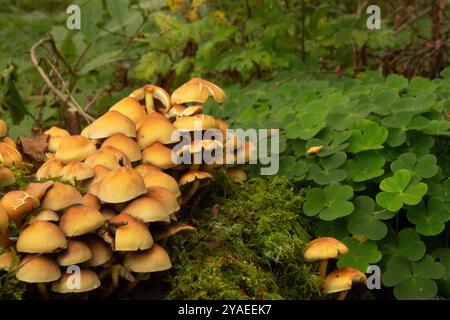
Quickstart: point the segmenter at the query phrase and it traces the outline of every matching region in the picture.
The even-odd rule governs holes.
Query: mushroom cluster
[[[202,113],[204,103],[211,97],[219,104],[226,100],[225,93],[214,83],[196,77],[175,90],[171,96],[162,88],[147,84],[116,103],[104,114],[91,123],[78,135],[71,135],[63,128],[53,127],[44,132],[48,137],[47,159],[35,174],[37,180],[29,184],[25,190],[8,191],[0,201],[0,230],[7,230],[8,223],[13,221],[20,231],[16,240],[5,232],[0,234],[0,245],[8,250],[0,256],[0,268],[10,271],[15,250],[22,257],[16,268],[16,277],[21,281],[35,284],[43,296],[47,296],[49,282],[52,291],[60,293],[75,293],[91,291],[99,287],[103,279],[110,276],[110,290],[118,287],[120,277],[130,282],[130,288],[151,273],[171,269],[170,256],[163,247],[164,240],[180,232],[196,232],[194,227],[177,221],[180,208],[190,200],[196,192],[212,179],[214,169],[220,167],[223,163],[177,163],[173,161],[174,148],[181,138],[173,132],[178,131],[193,135],[199,130],[215,129],[224,133],[222,140],[203,140],[184,145],[176,152],[193,158],[208,148],[225,148],[226,144],[234,143],[233,154],[246,151],[249,147],[226,133],[227,126],[224,121]],[[7,167],[22,160],[11,139],[0,142],[1,182],[2,186],[14,183],[14,177]],[[5,123],[0,123],[0,134],[6,135]],[[240,181],[246,177],[238,173]],[[75,273],[73,266],[79,267]]]
[[[340,269],[336,269],[327,275],[328,259],[336,259],[341,254],[347,254],[349,251],[348,247],[340,241],[331,237],[320,237],[309,242],[304,251],[303,254],[304,259],[309,262],[319,261],[319,276],[323,281],[322,293],[329,294],[338,293],[336,300],[344,300],[348,292],[352,287],[354,285],[367,283],[367,278],[365,274],[358,270],[353,268],[347,267]]]

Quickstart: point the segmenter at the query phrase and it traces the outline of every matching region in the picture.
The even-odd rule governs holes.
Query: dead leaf
[[[36,170],[46,161],[46,154],[48,146],[48,142],[49,136],[45,134],[39,133],[31,137],[19,136],[18,141],[19,147],[26,161],[32,163]]]

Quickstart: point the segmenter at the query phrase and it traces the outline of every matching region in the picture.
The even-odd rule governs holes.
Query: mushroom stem
[[[133,281],[128,284],[127,285],[124,290],[124,296],[126,297],[130,296],[129,295],[132,291],[137,285],[140,281],[144,280],[148,280],[150,277],[150,273],[139,273],[134,279],[134,281]]]
[[[187,193],[183,196],[182,200],[182,204],[186,204],[194,195],[198,189],[200,184],[199,180],[197,180],[193,182],[191,187]]]
[[[321,279],[325,279],[326,273],[327,271],[328,259],[324,259],[326,260],[321,260],[319,264],[319,276]]]
[[[152,92],[149,90],[145,90],[145,100],[146,108],[148,113],[156,111],[155,110],[153,98]]]
[[[45,299],[49,299],[49,297],[47,287],[45,283],[37,283],[36,285],[41,297]]]
[[[347,290],[340,292],[337,297],[336,300],[345,300],[346,296],[347,296],[348,290]]]

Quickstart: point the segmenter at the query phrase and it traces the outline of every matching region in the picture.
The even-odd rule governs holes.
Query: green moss
[[[303,199],[302,193],[295,192],[286,180],[277,176],[271,180],[260,178],[254,179],[241,186],[235,185],[220,179],[216,184],[222,191],[220,196],[209,195],[211,202],[203,197],[201,203],[210,202],[210,207],[195,209],[191,216],[197,223],[198,232],[191,237],[172,237],[168,246],[174,267],[167,277],[171,288],[165,297],[171,299],[309,299],[318,294],[319,281],[313,274],[312,266],[302,261],[301,254],[303,248],[309,240],[308,223],[300,217],[299,212]]]

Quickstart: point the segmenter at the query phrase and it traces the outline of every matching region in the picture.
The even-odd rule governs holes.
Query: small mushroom
[[[359,270],[348,267],[336,270],[327,275],[324,281],[324,285],[323,292],[327,294],[335,293],[340,292],[336,299],[337,300],[344,300],[349,290],[356,284],[367,284],[367,278],[364,273],[360,272]]]
[[[178,183],[177,182],[172,176],[161,171],[159,172],[155,172],[157,171],[146,174],[143,179],[146,187],[146,188],[157,187],[163,187],[170,191],[176,198],[180,196],[181,194]]]
[[[142,155],[139,146],[136,141],[128,137],[123,134],[116,134],[103,141],[102,148],[109,146],[114,147],[124,153],[129,159],[132,162],[138,161],[142,159]]]
[[[100,200],[107,203],[122,203],[133,199],[147,192],[147,189],[141,176],[134,169],[123,167],[119,167],[105,175],[104,179],[100,183],[99,189],[97,195]]]
[[[123,114],[117,111],[111,110],[106,113],[89,125],[88,135],[90,139],[100,139],[107,138],[113,135],[120,133],[132,138],[136,137],[136,124],[130,118]]]
[[[41,208],[56,211],[62,210],[74,205],[83,204],[83,197],[77,189],[70,185],[58,182],[55,182],[53,186],[49,189],[43,198],[41,204]]]
[[[156,142],[150,146],[145,149],[142,153],[143,163],[147,163],[155,166],[162,169],[168,169],[176,167],[178,164],[172,161],[172,151],[173,150],[158,142]]]
[[[112,106],[109,110],[112,111],[116,111],[121,113],[126,116],[130,119],[135,123],[136,123],[143,118],[147,114],[145,110],[137,100],[131,97],[125,97]]]
[[[67,242],[65,235],[59,227],[51,222],[45,221],[37,221],[32,223],[19,233],[16,245],[17,252],[42,254],[47,253],[52,253],[60,250],[66,248]]]
[[[180,186],[185,186],[189,184],[191,185],[189,189],[183,196],[181,204],[186,204],[192,197],[196,192],[200,186],[200,181],[203,180],[209,180],[213,178],[213,177],[210,173],[206,172],[198,171],[192,171],[192,170],[182,175],[178,182]]]
[[[346,245],[334,238],[330,237],[320,237],[310,242],[305,249],[303,253],[305,260],[310,262],[315,261],[320,261],[319,266],[319,274],[320,278],[324,279],[327,271],[328,259],[334,259],[340,254],[344,254],[348,253],[348,249]]]
[[[82,136],[76,135],[64,138],[61,142],[58,149],[55,154],[55,159],[60,161],[63,163],[68,163],[72,161],[81,161],[83,160],[92,153],[95,152],[96,148],[95,143]]]
[[[58,293],[79,293],[91,291],[97,289],[101,284],[99,278],[96,273],[86,268],[81,268],[79,275],[79,286],[73,285],[69,286],[70,282],[71,273],[64,273],[59,280],[52,284],[51,290]]]
[[[71,237],[78,236],[92,232],[93,232],[99,228],[103,225],[105,221],[103,215],[99,211],[94,208],[87,206],[83,205],[71,206],[62,216],[59,223],[60,227],[64,233],[67,237]]]

